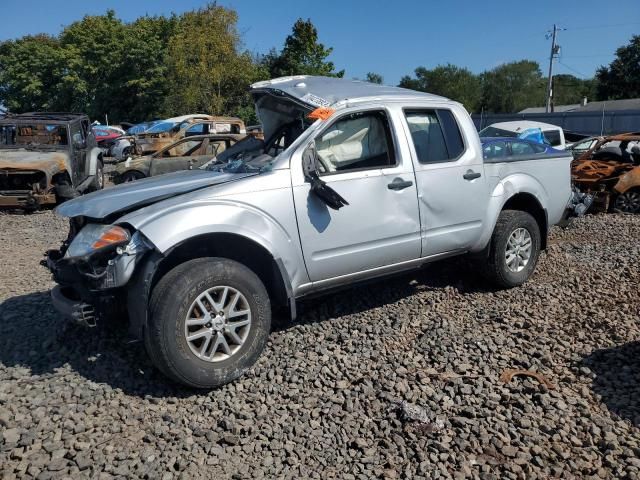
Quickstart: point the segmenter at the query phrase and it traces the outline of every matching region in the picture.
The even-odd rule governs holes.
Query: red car
[[[93,126],[92,130],[97,141],[99,147],[103,148],[107,148],[118,138],[123,135],[123,133],[115,129],[103,126]]]

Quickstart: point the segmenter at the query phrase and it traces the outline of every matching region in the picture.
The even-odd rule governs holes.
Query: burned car
[[[600,210],[627,213],[640,213],[640,134],[623,134],[600,138],[594,146],[572,163],[572,178],[575,185],[581,192],[595,195],[594,206]]]
[[[144,132],[136,136],[135,143],[135,153],[139,155],[148,155],[164,148],[183,138],[194,135],[219,134],[246,134],[246,129],[244,123],[241,119],[233,117],[224,117],[197,114],[171,118],[157,123]]]
[[[84,192],[103,189],[103,168],[101,151],[98,147],[87,116],[82,114],[62,113],[26,113],[24,114],[10,115],[0,120],[0,207],[13,207],[36,208],[42,205],[52,204],[75,197]]]
[[[153,154],[129,159],[117,165],[112,179],[116,184],[134,181],[143,178],[183,170],[188,170],[200,167],[245,137],[244,135],[226,134],[228,135],[201,135],[187,137]]]

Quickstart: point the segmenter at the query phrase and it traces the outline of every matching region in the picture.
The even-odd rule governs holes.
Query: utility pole
[[[546,110],[545,108],[546,113],[550,113],[552,99],[553,95],[553,83],[552,79],[553,75],[553,61],[560,48],[556,43],[556,40],[558,29],[555,23],[551,34],[552,41],[550,57],[549,58],[549,65],[548,82],[547,91]],[[549,38],[549,34],[547,34],[547,39]]]

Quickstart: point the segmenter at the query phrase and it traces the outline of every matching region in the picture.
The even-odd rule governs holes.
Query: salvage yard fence
[[[623,111],[602,111],[547,113],[539,113],[491,114],[472,114],[473,121],[478,130],[494,123],[510,121],[526,120],[543,122],[556,125],[566,130],[587,135],[608,135],[629,132],[640,132],[640,110],[625,110]]]

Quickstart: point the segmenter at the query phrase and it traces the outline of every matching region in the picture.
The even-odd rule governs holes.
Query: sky
[[[545,35],[555,23],[562,29],[558,34],[558,43],[561,47],[561,58],[554,64],[554,74],[565,73],[591,79],[599,66],[611,63],[617,48],[628,43],[632,36],[640,33],[640,5],[638,0],[568,0],[496,1],[452,0],[446,1],[412,0],[325,0],[321,1],[289,0],[219,0],[218,4],[235,9],[239,16],[238,26],[246,48],[257,53],[266,53],[272,46],[280,49],[297,18],[310,18],[319,31],[319,41],[334,49],[330,58],[338,69],[346,69],[346,78],[365,78],[367,71],[382,74],[385,84],[396,85],[403,75],[412,74],[417,66],[432,68],[440,64],[452,63],[478,73],[507,62],[525,59],[539,61],[546,76],[551,42]],[[0,21],[0,41],[30,34],[43,33],[56,34],[65,26],[87,14],[100,14],[112,8],[123,21],[132,21],[139,16],[179,13],[206,5],[206,0],[65,0],[61,2],[46,0],[3,0]]]

